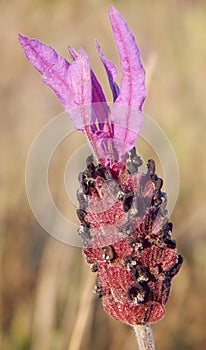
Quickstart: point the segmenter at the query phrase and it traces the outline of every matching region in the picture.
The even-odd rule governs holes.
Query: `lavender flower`
[[[87,158],[87,169],[79,175],[80,187],[78,193],[79,207],[77,213],[81,223],[79,232],[83,239],[85,256],[93,272],[97,273],[98,283],[96,287],[96,291],[102,299],[104,308],[112,317],[123,322],[134,325],[157,321],[163,317],[165,311],[164,307],[168,299],[172,279],[181,266],[182,258],[177,255],[176,244],[172,237],[172,224],[168,222],[166,208],[166,195],[161,189],[164,182],[156,175],[154,161],[149,159],[147,174],[138,170],[143,161],[136,153],[134,145],[143,123],[142,106],[146,95],[145,82],[145,73],[140,60],[140,53],[133,36],[126,22],[117,10],[112,5],[109,9],[109,18],[119,55],[122,76],[120,86],[116,84],[117,70],[113,63],[104,56],[98,43],[96,43],[97,51],[106,71],[111,89],[114,104],[111,110],[107,104],[102,88],[90,66],[87,55],[81,47],[78,51],[69,47],[69,52],[72,64],[56,53],[54,49],[35,39],[31,39],[19,34],[19,40],[28,59],[42,76],[42,81],[51,87],[59,98],[73,122],[75,128],[82,131],[87,137],[97,159],[96,166],[92,157]]]

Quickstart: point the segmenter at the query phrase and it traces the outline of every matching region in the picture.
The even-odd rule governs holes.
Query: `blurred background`
[[[17,32],[37,38],[53,46],[61,54],[67,57],[67,46],[82,46],[88,53],[91,64],[102,83],[108,99],[111,100],[106,78],[94,48],[94,39],[97,38],[107,56],[118,66],[118,60],[107,16],[107,9],[111,2],[106,0],[49,0],[0,0],[0,95],[1,115],[0,226],[1,288],[0,314],[1,318],[0,349],[5,350],[92,350],[137,349],[133,332],[130,328],[111,319],[102,309],[101,301],[91,292],[95,281],[85,262],[80,249],[65,245],[50,237],[35,220],[27,201],[24,182],[25,164],[30,146],[36,135],[47,122],[64,110],[53,92],[40,81],[40,76],[27,61],[17,40]],[[180,188],[179,197],[171,219],[174,224],[174,234],[179,252],[185,257],[183,267],[173,281],[172,291],[164,319],[153,326],[157,350],[204,350],[206,342],[205,322],[206,268],[206,229],[205,206],[206,168],[205,152],[206,148],[206,108],[205,97],[206,65],[205,22],[206,2],[199,0],[166,1],[162,0],[113,0],[113,4],[126,18],[138,42],[147,74],[148,97],[143,110],[155,119],[169,137],[177,156],[180,174]],[[69,202],[64,190],[63,177],[64,168],[72,148],[65,140],[54,157],[49,174],[51,191],[57,205],[63,212],[75,217],[75,208]],[[151,158],[150,150],[145,147],[145,157]]]

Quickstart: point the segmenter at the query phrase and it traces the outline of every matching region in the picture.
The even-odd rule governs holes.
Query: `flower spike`
[[[140,53],[134,38],[125,20],[112,5],[109,9],[109,18],[119,56],[121,71],[120,89],[116,83],[117,71],[113,63],[104,56],[98,43],[96,47],[107,74],[112,92],[114,103],[110,110],[105,98],[102,88],[90,66],[87,56],[83,49],[75,50],[69,47],[69,53],[72,60],[71,64],[62,57],[52,48],[35,39],[31,39],[19,34],[19,41],[23,48],[26,56],[33,66],[40,72],[43,82],[50,86],[59,98],[70,117],[76,129],[80,130],[86,134],[97,158],[98,164],[94,163],[93,157],[88,157],[85,170],[79,175],[80,188],[77,194],[79,205],[77,214],[81,223],[79,231],[84,245],[84,253],[92,271],[97,273],[98,283],[96,287],[96,291],[102,299],[104,308],[113,318],[131,325],[136,325],[159,321],[163,317],[170,290],[172,278],[177,274],[183,261],[181,256],[177,254],[176,244],[172,236],[172,224],[168,221],[166,208],[167,198],[165,193],[161,189],[164,181],[155,173],[155,164],[153,160],[149,160],[147,166],[147,172],[139,171],[142,161],[135,151],[135,142],[143,124],[142,106],[146,95],[145,82],[145,74],[140,57]]]

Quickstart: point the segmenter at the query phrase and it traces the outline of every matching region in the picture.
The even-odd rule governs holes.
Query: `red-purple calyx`
[[[172,278],[177,274],[182,263],[182,257],[177,254],[176,244],[172,237],[172,224],[168,221],[166,207],[166,195],[161,189],[163,182],[155,173],[155,162],[149,159],[147,173],[138,170],[142,163],[134,147],[127,155],[125,165],[120,168],[112,167],[113,168],[103,167],[99,164],[95,166],[91,157],[87,158],[87,169],[79,175],[80,187],[78,193],[79,207],[77,213],[81,223],[79,231],[85,246],[84,251],[87,261],[91,266],[92,271],[97,273],[97,284],[95,291],[102,299],[103,306],[108,313],[117,320],[134,325],[149,322],[156,322],[162,318],[165,312],[165,305],[169,296]]]

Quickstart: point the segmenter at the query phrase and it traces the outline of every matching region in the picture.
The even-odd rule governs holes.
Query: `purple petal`
[[[145,84],[145,73],[141,63],[139,50],[135,41],[135,39],[128,26],[125,20],[117,10],[112,6],[110,6],[109,11],[109,17],[112,28],[115,41],[118,51],[120,60],[120,64],[122,75],[120,87],[120,93],[116,101],[118,103],[130,106],[139,110],[141,110],[145,97],[146,93]]]
[[[70,66],[69,70],[68,71],[68,76],[64,78],[68,78],[70,87],[72,92],[73,92],[73,96],[74,102],[77,106],[91,103],[91,87],[90,68],[89,64],[88,57],[85,52],[81,49],[79,49],[77,58],[75,60]]]
[[[106,103],[106,99],[103,93],[101,86],[98,81],[93,71],[91,70],[92,93],[93,113],[94,119],[93,121],[95,124],[96,120],[98,121],[99,129],[102,130],[104,125],[104,123],[108,123],[108,119],[109,109],[108,105]]]
[[[102,102],[106,102],[106,99],[104,94],[102,90],[102,88],[95,75],[93,71],[91,69],[92,90],[92,102],[95,103]],[[69,54],[73,61],[75,61],[78,56],[78,55],[77,51],[73,48],[72,47],[68,47]]]
[[[99,151],[95,143],[96,134],[93,133],[97,130],[92,130],[92,121],[97,110],[91,107],[92,92],[91,85],[90,67],[86,53],[81,48],[75,55],[75,59],[71,65],[64,58],[57,54],[54,49],[35,39],[31,39],[19,34],[19,41],[23,48],[26,56],[32,65],[39,71],[42,76],[42,81],[44,82],[52,88],[63,104],[69,115],[73,123],[75,128],[82,131],[87,135],[93,149],[99,160],[100,158]]]
[[[68,111],[81,105],[87,104],[91,104],[91,87],[90,68],[87,55],[81,48],[76,56],[75,60],[71,65],[62,57],[56,53],[54,49],[35,39],[31,39],[19,34],[19,41],[23,48],[26,56],[32,65],[39,71],[42,76],[42,81],[51,87],[59,98],[63,104],[64,108]],[[78,118],[72,118],[71,114],[71,118],[74,124],[75,128],[84,131],[84,125],[88,124],[91,122],[89,114],[85,115],[79,113]]]
[[[96,40],[96,48],[100,57],[101,60],[105,68],[108,78],[112,92],[113,96],[113,100],[114,102],[117,98],[119,94],[119,88],[116,82],[115,82],[117,75],[117,70],[114,64],[104,56],[100,46]]]
[[[78,52],[73,48],[72,47],[68,47],[68,51],[70,56],[73,62],[74,60],[75,62],[75,60],[78,56]]]
[[[25,54],[27,58],[34,67],[39,71],[42,76],[42,81],[51,87],[59,98],[64,106],[65,109],[70,109],[68,108],[74,107],[74,102],[72,96],[72,91],[68,81],[69,69],[70,65],[64,58],[57,54],[54,49],[35,39],[31,39],[19,33],[19,41],[24,50]]]
[[[141,130],[143,123],[142,105],[144,101],[146,92],[144,81],[145,81],[145,73],[140,60],[140,53],[135,41],[134,37],[129,29],[125,20],[115,8],[111,6],[109,9],[109,17],[112,28],[115,41],[118,50],[120,61],[121,73],[122,73],[119,96],[117,98],[112,109],[109,117],[113,126],[113,142],[114,142],[119,161],[123,161],[127,151],[133,147],[136,139]]]
[[[98,121],[99,127],[100,131],[101,129],[102,131],[103,125],[107,121],[109,110],[109,108],[106,103],[106,99],[101,86],[96,77],[93,71],[91,69],[92,94],[92,103],[96,103],[95,109],[93,105],[91,124],[95,125],[94,126],[93,129],[96,130],[95,124],[97,120]],[[68,50],[71,58],[74,60],[76,59],[78,55],[77,51],[73,48],[68,46]]]
[[[140,132],[142,128],[144,119],[143,118],[143,112],[125,105],[122,105],[116,102],[112,109],[110,117],[112,121],[114,133],[113,134],[114,142],[116,146],[116,153],[117,151],[119,161],[123,161],[126,153],[132,148],[134,147],[136,139]],[[126,124],[125,122],[126,119]]]

